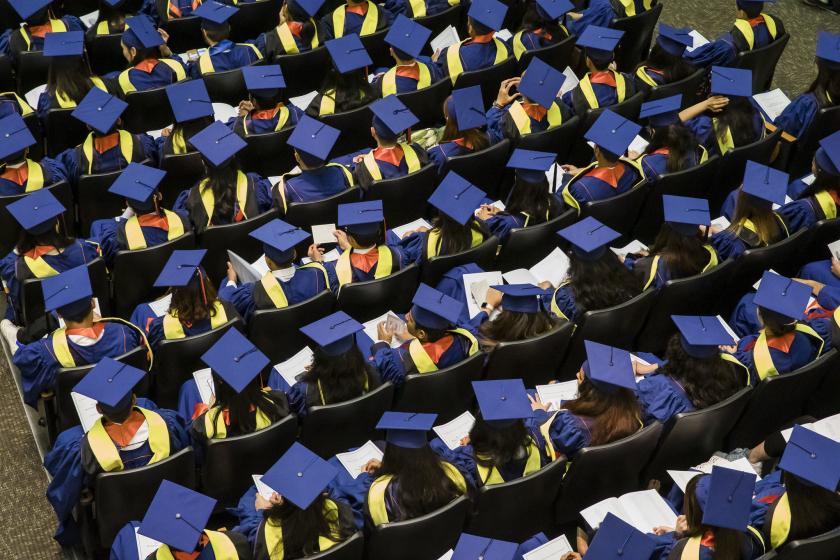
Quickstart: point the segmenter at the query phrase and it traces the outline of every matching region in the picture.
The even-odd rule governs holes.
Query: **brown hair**
[[[206,274],[202,271],[204,287],[202,291],[202,282],[194,278],[185,286],[173,288],[170,309],[176,311],[178,319],[185,324],[193,323],[204,320],[208,320],[216,314],[214,303],[217,298],[217,292],[212,283],[206,278]]]
[[[586,377],[579,387],[579,397],[564,404],[567,410],[576,415],[590,418],[595,421],[590,430],[591,434],[590,445],[603,445],[629,436],[638,431],[640,427],[641,408],[632,390],[624,388],[617,388],[612,391],[605,391],[598,388]]]
[[[744,230],[743,221],[750,220],[755,227],[758,236],[763,245],[770,245],[783,237],[779,221],[771,208],[757,200],[749,194],[739,191],[737,197],[732,223],[728,229],[737,234]]]
[[[472,147],[472,151],[479,151],[489,147],[490,143],[488,135],[479,128],[475,128],[459,131],[457,122],[454,116],[450,116],[446,101],[443,104],[443,111],[446,118],[446,122],[440,142],[452,141],[462,139],[464,143]]]
[[[500,342],[517,341],[535,337],[548,331],[561,323],[560,319],[554,318],[543,312],[529,313],[502,310],[496,319],[483,322],[479,328],[479,333],[482,338],[482,346],[494,346]]]

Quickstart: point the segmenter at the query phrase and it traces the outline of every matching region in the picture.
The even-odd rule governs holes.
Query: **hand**
[[[653,528],[653,533],[658,536],[673,532],[674,532],[675,529],[670,527],[664,526],[658,526]]]
[[[720,227],[716,225],[713,225],[708,227],[708,234],[709,236],[714,235],[722,231]]]
[[[375,459],[371,459],[364,465],[362,470],[367,473],[373,475],[381,468],[381,461]]]
[[[561,169],[566,173],[572,175],[576,175],[581,171],[580,168],[570,164],[565,164],[560,166]]]
[[[172,129],[173,128],[169,127],[161,130],[161,136],[164,137],[168,137],[170,136],[172,132]]]
[[[258,511],[268,509],[272,507],[272,504],[270,500],[266,500],[260,493],[256,493],[255,500],[255,509]]]
[[[228,260],[227,265],[227,276],[228,280],[234,282],[234,283],[238,283],[238,277],[231,263]]]
[[[494,309],[498,307],[501,303],[503,294],[498,290],[493,288],[489,288],[485,296],[485,302]]]
[[[552,289],[555,287],[554,286],[551,282],[547,281],[543,281],[538,284],[539,288],[546,289]]]
[[[353,157],[352,160],[355,164],[359,164],[363,162],[364,158],[364,154],[360,154]]]
[[[628,150],[627,155],[629,159],[634,160],[638,159],[642,154],[633,150]]]
[[[379,341],[388,342],[386,343],[390,344],[394,336],[393,330],[389,329],[386,321],[382,321],[377,324],[377,337]]]
[[[721,111],[728,105],[729,101],[728,97],[720,96],[712,96],[705,100],[705,106],[707,110],[711,111],[716,113]]]
[[[634,360],[632,362],[635,375],[646,375],[652,373],[658,369],[658,364],[650,364],[646,365]]]
[[[345,231],[341,230],[333,230],[333,235],[337,241],[338,246],[342,251],[346,251],[351,249],[351,245],[349,241],[348,237]]]
[[[323,249],[319,248],[316,244],[311,244],[308,249],[307,254],[310,259],[314,262],[323,262]]]
[[[544,411],[548,411],[548,405],[543,403],[538,395],[531,396],[529,393],[528,397],[533,411],[540,410]]]
[[[440,56],[442,52],[442,50],[441,49],[437,49],[433,54],[432,59],[432,61],[437,62],[437,61]]]
[[[253,103],[248,100],[244,100],[239,103],[238,108],[238,116],[243,117],[247,116],[254,108]]]
[[[575,552],[568,552],[559,559],[562,560],[582,560],[582,556],[579,553]]]
[[[467,436],[465,436],[459,440],[459,445],[461,446],[465,446],[470,444],[470,438],[468,434]]]
[[[721,345],[720,344],[719,349],[723,351],[731,354],[737,351],[737,345],[732,344],[734,345]]]
[[[476,217],[480,220],[484,221],[487,220],[497,213],[491,209],[496,208],[489,205],[483,204],[479,207],[476,213]]]
[[[835,277],[836,277],[840,278],[840,261],[836,257],[832,257],[831,262],[831,270]]]
[[[807,279],[795,278],[796,281],[808,285],[812,290],[813,296],[818,296],[821,291],[826,285],[816,281]],[[832,265],[832,273],[833,271],[833,263]]]
[[[159,34],[165,43],[167,43],[169,38],[169,35],[167,31],[161,28],[158,28],[157,30]]]
[[[402,342],[405,342],[414,338],[414,336],[408,331],[407,326],[404,325],[401,330],[393,332],[395,337]]]
[[[500,106],[507,106],[522,95],[518,92],[514,94],[510,93],[511,89],[519,84],[522,79],[519,77],[514,77],[502,81],[499,89],[495,103]]]
[[[686,533],[689,529],[686,516],[684,515],[679,515],[676,524],[675,531],[682,534]]]

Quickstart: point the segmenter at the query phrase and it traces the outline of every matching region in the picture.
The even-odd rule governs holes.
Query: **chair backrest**
[[[123,56],[120,44],[123,33],[114,33],[116,34],[98,35],[89,35],[86,43],[91,69],[94,75],[101,76],[111,72],[124,70],[127,62]]]
[[[131,92],[125,95],[125,100],[128,105],[122,117],[124,129],[136,134],[142,133],[147,131],[163,129],[173,123],[174,118],[168,98],[165,87]]]
[[[636,185],[630,190],[612,197],[596,201],[589,201],[581,207],[581,217],[591,216],[625,236],[629,236],[638,220],[642,208],[649,194],[650,190],[644,182]]]
[[[518,61],[517,66],[520,75],[526,70],[532,59],[536,57],[557,69],[564,69],[568,66],[572,66],[572,54],[576,39],[575,35],[570,35],[558,42],[542,48],[524,51]]]
[[[420,18],[414,18],[416,22],[431,30],[434,37],[448,26],[458,27],[462,17],[462,4],[457,4],[437,13]]]
[[[769,90],[771,86],[777,63],[781,57],[790,38],[789,33],[785,33],[763,47],[738,53],[732,67],[752,70],[753,91],[762,92]]]
[[[234,248],[237,254],[250,262],[254,260],[263,254],[263,243],[250,236],[251,232],[277,217],[277,210],[273,209],[245,221],[209,227],[199,235],[199,245],[208,251],[202,263],[210,278],[220,278],[225,275],[226,264],[229,259],[227,253],[228,248]]]
[[[545,384],[556,378],[558,369],[572,338],[574,324],[566,321],[549,331],[533,338],[511,342],[501,342],[494,348],[489,357],[485,369],[485,379],[506,379],[512,377],[522,377],[527,387],[533,387],[539,384]]]
[[[348,154],[366,148],[371,148],[375,147],[375,142],[369,132],[372,120],[372,114],[368,105],[350,110],[323,116],[319,119],[324,123],[338,129],[341,133],[333,149],[332,154]]]
[[[774,558],[778,560],[835,560],[840,549],[840,528],[837,528],[820,535],[806,539],[801,539],[787,543],[780,548],[776,549]]]
[[[481,87],[485,107],[489,107],[497,95],[499,85],[503,80],[517,75],[517,63],[515,57],[512,56],[501,63],[482,69],[464,72],[458,76],[453,89],[460,89],[477,85]]]
[[[436,285],[445,273],[457,266],[470,263],[474,263],[485,270],[489,270],[493,263],[498,247],[498,240],[495,236],[491,236],[479,245],[457,254],[432,257],[421,264],[421,281],[432,286]]]
[[[744,294],[754,282],[760,278],[764,271],[772,269],[781,274],[792,274],[797,270],[800,263],[798,256],[810,245],[810,240],[813,232],[809,229],[802,229],[789,237],[766,247],[751,249],[747,249],[736,261],[736,270],[732,277],[729,287],[732,294]]]
[[[654,29],[663,9],[663,5],[659,3],[649,9],[634,16],[614,19],[609,27],[621,30],[625,32],[616,49],[616,62],[619,70],[623,72],[632,72],[637,65],[648,57]]]
[[[244,99],[248,99],[248,91],[244,79],[241,68],[238,68],[230,70],[205,74],[203,77],[210,99],[214,102],[237,106],[239,102]]]
[[[8,205],[26,196],[29,193],[22,193],[17,195],[5,196],[0,196],[0,254],[7,255],[17,243],[21,230],[21,226],[11,215],[7,209]],[[75,231],[73,196],[71,186],[67,181],[61,181],[46,187],[62,204],[67,210],[63,216],[65,232],[72,236]]]
[[[323,458],[329,458],[337,453],[362,444],[369,439],[374,439],[376,432],[375,427],[383,413],[390,409],[394,395],[394,385],[386,382],[365,395],[340,403],[311,407],[303,424],[299,439],[301,443]]]
[[[284,220],[291,224],[306,229],[315,224],[334,223],[337,216],[337,209],[340,204],[350,203],[358,201],[362,195],[358,187],[352,187],[339,193],[324,199],[312,202],[295,202],[289,203]]]
[[[162,154],[159,167],[167,173],[160,185],[158,190],[162,193],[163,199],[162,203],[164,207],[171,208],[177,197],[182,191],[190,188],[205,176],[204,166],[201,155],[196,151],[183,154]]]
[[[537,263],[557,247],[559,239],[556,232],[577,220],[577,213],[573,210],[569,210],[547,222],[522,228],[516,228],[511,231],[507,241],[502,247],[496,259],[496,268],[503,271],[508,271],[520,268],[529,268]]]
[[[746,162],[749,160],[764,164],[768,164],[781,134],[781,130],[779,129],[752,143],[734,149],[721,157],[717,176],[711,185],[710,194],[710,206],[712,213],[718,212],[724,200],[732,190],[738,187],[742,183]]]
[[[443,113],[443,105],[452,90],[451,80],[445,78],[424,89],[396,94],[398,99],[405,104],[420,121],[415,127],[436,127],[442,125],[445,121]]]
[[[166,21],[162,21],[161,27],[168,33],[170,38],[167,44],[172,51],[176,53],[183,53],[195,49],[206,48],[201,29],[201,19],[196,16],[189,16],[187,17],[177,18]]]
[[[571,147],[574,141],[581,132],[579,128],[581,120],[579,116],[574,116],[557,127],[542,131],[520,136],[517,145],[518,148],[540,151],[557,152],[557,162],[565,162]]]
[[[254,312],[248,322],[249,339],[264,353],[268,356],[273,364],[279,363],[291,357],[309,343],[309,339],[299,331],[300,327],[324,317],[331,313],[336,300],[331,291],[325,290],[309,299],[281,309],[261,309]],[[282,332],[282,337],[276,334]]]
[[[400,313],[410,310],[412,297],[419,283],[419,277],[420,269],[416,264],[412,264],[407,267],[383,278],[360,282],[355,282],[342,286],[339,291],[337,300],[339,308],[358,321],[364,322],[380,316],[390,310]]]
[[[474,394],[471,383],[480,379],[486,354],[479,352],[456,364],[434,372],[410,374],[406,376],[404,383],[397,395],[392,409],[399,411],[438,414],[438,423],[446,422],[473,408]]]
[[[36,87],[46,83],[50,61],[49,57],[45,57],[41,51],[25,51],[17,54],[18,58],[16,72],[17,78],[17,91],[23,94],[30,91]]]
[[[231,40],[241,42],[257,37],[260,33],[270,30],[278,24],[280,9],[282,5],[282,0],[258,0],[253,2],[237,4],[239,11],[230,18],[231,32]]]
[[[95,486],[96,523],[99,535],[100,548],[109,549],[118,532],[129,521],[142,519],[162,481],[167,480],[189,488],[195,488],[195,474],[194,453],[192,447],[187,447],[170,457],[159,462],[135,469],[99,474],[96,479]]]
[[[218,500],[221,507],[234,507],[241,496],[253,483],[252,475],[265,473],[294,442],[297,434],[297,418],[292,414],[259,431],[238,436],[208,440],[201,475],[201,482],[206,494]]]
[[[472,515],[468,518],[465,532],[487,537],[517,542],[521,542],[538,532],[549,530],[554,524],[554,503],[568,465],[565,460],[559,460],[548,464],[538,471],[526,476],[503,483],[480,487],[476,493]]]
[[[390,30],[386,28],[371,34],[360,37],[362,43],[373,62],[373,68],[380,67],[390,68],[394,63],[394,59],[390,56],[389,45],[383,41],[386,33]]]
[[[284,76],[296,76],[287,83],[286,94],[290,97],[294,97],[318,90],[324,77],[322,73],[311,69],[326,68],[330,61],[329,53],[324,46],[320,46],[315,49],[296,54],[280,55],[273,62],[280,65]]]
[[[450,171],[454,171],[475,185],[479,186],[483,190],[491,197],[498,196],[500,183],[503,176],[510,148],[510,142],[506,139],[479,151],[447,158],[440,175],[442,178]]]
[[[14,78],[14,73],[11,62],[8,56],[0,55],[0,91],[16,91],[16,81]],[[17,23],[3,25],[3,29],[10,29],[18,26],[19,19],[15,12],[15,17],[18,21]],[[13,11],[10,5],[2,4],[0,6],[0,10]]]
[[[800,177],[810,171],[814,153],[817,149],[819,140],[840,129],[840,105],[820,109],[815,116],[811,124],[795,143],[795,148],[792,160],[788,166],[788,170],[792,177]]]
[[[89,237],[91,223],[96,220],[112,218],[121,214],[125,205],[123,198],[108,192],[112,184],[122,173],[122,169],[110,172],[93,174],[91,175],[83,174],[79,177],[77,189],[78,213],[78,227],[82,237]]]
[[[286,143],[294,128],[288,127],[279,131],[260,134],[250,134],[245,136],[246,146],[238,155],[241,167],[264,177],[278,176],[294,168],[296,164],[292,148]]]
[[[463,495],[446,506],[426,515],[406,521],[388,523],[372,528],[366,546],[366,558],[370,560],[389,558],[398,550],[400,560],[426,560],[438,558],[455,545],[461,533],[467,515],[469,500]]]
[[[362,560],[364,553],[364,534],[360,531],[355,533],[345,541],[325,551],[306,557],[306,560]]]
[[[45,127],[45,133],[46,155],[53,158],[66,149],[73,148],[81,144],[90,132],[86,125],[71,115],[75,109],[52,108],[47,111]]]
[[[427,201],[436,187],[437,179],[437,169],[435,165],[430,163],[418,171],[405,176],[377,181],[364,191],[364,199],[369,200],[382,200],[385,222],[390,225],[403,225],[426,215]]]
[[[701,93],[701,89],[707,79],[708,73],[707,69],[700,68],[690,75],[680,80],[655,87],[651,90],[647,101],[662,99],[678,94],[682,94],[681,107],[686,108],[696,103],[699,99]]]
[[[22,283],[22,301],[23,325],[29,325],[45,316],[43,293],[41,286],[41,279],[35,278],[29,278]],[[111,311],[111,305],[106,265],[103,258],[99,257],[86,264],[89,272],[94,297],[98,299],[100,310],[103,316],[109,316]]]

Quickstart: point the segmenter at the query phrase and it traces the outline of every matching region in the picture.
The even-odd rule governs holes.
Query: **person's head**
[[[123,399],[120,403],[113,407],[108,406],[102,403],[97,403],[96,409],[107,421],[118,424],[122,424],[130,415],[136,403],[136,396],[132,393],[130,393],[127,399]]]
[[[745,376],[742,368],[730,362],[720,358],[720,353],[715,346],[709,353],[688,352],[679,332],[668,340],[665,356],[665,372],[682,386],[695,408],[702,409],[715,404],[727,398],[745,386]]]
[[[421,283],[414,296],[411,308],[405,317],[408,332],[414,336],[421,342],[434,342],[444,336],[446,332],[458,319],[463,308],[462,303],[425,284]]]
[[[372,120],[372,125],[370,128],[370,133],[379,146],[384,147],[390,147],[397,144],[400,134],[396,134],[388,128],[388,127],[379,117],[374,116]]]
[[[707,238],[698,228],[695,234],[687,235],[678,230],[671,224],[664,222],[661,227],[650,250],[651,255],[658,254],[667,263],[673,277],[685,277],[699,273],[705,266],[709,259],[709,253],[704,247]]]
[[[416,59],[408,53],[394,47],[389,47],[389,52],[392,57],[398,65],[405,65],[410,64]]]
[[[127,26],[121,37],[121,46],[124,58],[133,66],[145,60],[158,58],[160,53],[159,47],[164,44],[162,37],[149,16],[142,15],[131,18],[126,22]]]
[[[345,112],[362,106],[368,103],[374,98],[372,89],[368,81],[365,67],[343,73],[330,66],[325,75],[324,79],[319,89],[321,93],[331,92],[335,99],[335,112]]]
[[[469,433],[470,443],[473,447],[476,460],[481,466],[490,467],[504,465],[515,459],[524,457],[523,452],[527,450],[529,445],[529,435],[524,423],[521,419],[505,423],[501,425],[496,422],[489,422],[479,415]]]
[[[840,525],[840,495],[818,485],[812,484],[789,472],[782,471],[782,480],[787,494],[791,512],[791,523],[787,541],[809,538],[825,532]]]
[[[228,431],[233,430],[242,434],[255,432],[257,428],[256,423],[255,411],[260,411],[273,421],[279,419],[284,416],[286,411],[282,410],[279,404],[268,396],[262,387],[261,375],[255,376],[239,393],[214,370],[213,375],[216,401],[213,408],[207,412],[214,428],[218,425],[219,417],[227,411],[229,420]],[[215,429],[211,429],[207,437],[213,439],[216,434]]]
[[[593,151],[595,159],[598,163],[599,166],[613,166],[617,163],[621,156],[621,155],[613,153],[595,144]]]
[[[570,285],[574,294],[576,308],[579,314],[589,310],[598,310],[617,305],[631,299],[640,293],[642,288],[639,278],[626,268],[611,250],[602,251],[596,258],[583,258],[574,251],[570,256],[569,277]]]
[[[212,46],[217,44],[229,38],[230,34],[230,24],[226,22],[222,24],[207,25],[205,22],[202,26],[202,35],[206,44]]]
[[[752,19],[761,15],[764,5],[763,1],[757,0],[736,0],[736,14],[738,19]]]
[[[687,168],[693,164],[694,159],[690,157],[697,149],[697,143],[692,133],[681,123],[675,123],[665,126],[656,126],[649,128],[652,132],[648,152],[649,153],[662,148],[668,148],[666,169],[669,173],[680,171]]]
[[[743,227],[743,222],[749,220],[753,225],[760,241],[767,246],[782,237],[781,226],[772,209],[772,203],[739,190],[736,200],[735,209],[732,222],[736,228]]]
[[[549,219],[549,211],[552,207],[553,197],[550,192],[547,175],[556,159],[556,153],[517,149],[512,154],[507,164],[507,169],[514,169],[514,184],[506,201],[506,211],[511,214],[521,213],[529,216],[529,225],[539,224]]]
[[[475,151],[479,151],[489,146],[489,139],[486,133],[479,127],[461,129],[456,112],[454,99],[452,95],[444,102],[443,111],[446,120],[441,140],[441,142],[457,140],[462,140],[464,145]]]
[[[758,317],[768,337],[778,337],[795,331],[796,324],[796,320],[766,308],[758,306]]]
[[[91,79],[92,73],[86,56],[79,57],[73,56],[51,58],[47,78],[47,90],[53,93],[60,93],[78,103],[83,99],[92,85]]]
[[[833,162],[832,155],[836,158],[840,153],[840,147],[835,147],[834,142],[827,144],[828,148],[821,146],[816,150],[814,157],[812,161],[811,170],[815,177],[813,182],[802,192],[798,198],[801,199],[811,196],[821,191],[827,191],[840,192],[840,168]]]
[[[289,500],[283,497],[281,503],[275,504],[262,512],[267,524],[282,528],[283,538],[281,542],[276,543],[276,548],[268,551],[269,557],[301,558],[319,553],[320,548],[319,538],[325,537],[336,543],[350,537],[348,528],[340,523],[339,514],[337,509],[325,507],[328,499],[326,494],[320,493],[305,510],[300,508]]]
[[[547,313],[542,311],[531,313],[512,311],[502,309],[497,317],[490,321],[486,321],[480,326],[479,331],[485,341],[493,343],[523,340],[535,337],[548,331],[560,323],[559,319],[554,318]]]
[[[68,325],[75,324],[80,324],[92,322],[94,313],[94,301],[90,298],[85,298],[61,307],[55,311]]]
[[[216,289],[207,277],[205,272],[199,267],[196,274],[185,286],[173,287],[171,292],[172,296],[170,306],[170,311],[174,311],[182,322],[193,324],[199,321],[208,320],[216,314],[215,304],[217,297]]]
[[[306,373],[302,376],[301,381],[311,384],[318,383],[326,404],[341,402],[360,396],[370,387],[365,360],[357,346],[354,344],[343,353],[332,353],[325,351],[322,347],[315,345],[313,351],[313,361]]]
[[[540,29],[554,40],[558,41],[565,36],[565,34],[559,24],[557,18],[553,18],[541,8],[537,2],[527,2],[525,10],[522,19],[521,29],[527,31],[534,31]]]
[[[741,557],[742,543],[744,536],[741,532],[731,529],[710,526],[703,523],[704,508],[708,495],[708,480],[712,475],[703,474],[694,477],[687,483],[686,488],[683,510],[688,528],[687,536],[701,536],[709,532],[714,534],[715,558],[731,558],[736,559]],[[698,486],[700,491],[700,497],[698,497]],[[703,488],[706,487],[705,494]]]
[[[757,140],[759,132],[756,131],[755,117],[757,113],[757,110],[748,97],[734,96],[729,96],[729,103],[725,106],[721,112],[715,115],[717,122],[716,128],[718,131],[729,130],[732,136],[734,144],[736,147],[748,144]]]
[[[564,407],[574,414],[596,420],[591,430],[591,445],[602,445],[628,436],[636,432],[640,427],[640,407],[634,393],[629,389],[622,387],[608,387],[602,384],[596,384],[581,369],[576,376],[579,384],[578,398],[564,403]]]
[[[470,37],[473,38],[493,33],[493,29],[483,24],[472,17],[468,17],[468,26],[467,30]]]

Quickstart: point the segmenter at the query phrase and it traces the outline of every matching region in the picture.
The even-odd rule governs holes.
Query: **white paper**
[[[334,248],[327,252],[322,255],[324,262],[332,262],[338,260],[340,256],[340,254],[337,249],[338,248]],[[313,261],[308,257],[304,257],[300,260],[302,264],[307,264]]]
[[[732,337],[733,343],[737,343],[737,341],[741,339],[728,324],[719,314],[716,317],[726,332]]]
[[[562,535],[523,555],[523,560],[558,560],[568,553],[573,551],[573,550],[565,535]]]
[[[838,240],[828,244],[828,248],[832,257],[840,259],[840,240]]]
[[[367,441],[365,444],[354,451],[336,454],[336,457],[345,468],[352,478],[357,478],[362,472],[363,467],[372,459],[381,461],[384,453],[371,441]]]
[[[157,139],[161,137],[164,129],[160,129],[156,130],[146,131],[146,134],[153,138],[153,139]]]
[[[646,490],[626,494],[618,498],[609,498],[579,512],[593,529],[598,527],[608,513],[612,513],[644,533],[652,533],[654,527],[661,526],[675,527],[677,516],[661,496],[654,490]]]
[[[785,195],[784,203],[785,205],[789,204],[794,201],[793,200],[789,195]],[[782,205],[773,202],[772,206],[772,210],[775,211],[782,207]]]
[[[530,284],[535,286],[539,284],[539,280],[528,270],[519,268],[505,273],[503,273],[503,279],[509,284]]]
[[[262,481],[262,475],[254,474],[253,473],[252,477],[258,493],[266,500],[270,500],[271,496],[276,491]]]
[[[264,253],[249,265],[262,277],[269,272],[269,268]]]
[[[183,53],[176,54],[181,60],[185,64],[198,60],[202,54],[207,53],[207,48],[202,48],[198,49],[190,50]]]
[[[489,272],[467,274],[463,275],[463,283],[468,306],[468,311],[470,318],[474,317],[481,311],[480,307],[483,302],[486,295],[486,291],[490,286],[503,284],[503,279],[500,271],[493,271]],[[473,284],[477,284],[474,289]]]
[[[439,558],[438,560],[451,560],[454,554],[454,550],[450,549]]]
[[[450,450],[454,450],[461,446],[460,441],[469,434],[475,422],[475,417],[468,411],[466,411],[448,423],[433,427],[433,430]]]
[[[781,89],[777,88],[767,92],[755,94],[753,98],[766,115],[773,121],[778,117],[791,102]]]
[[[804,184],[808,185],[812,185],[815,179],[815,175],[812,173],[810,174],[805,176],[800,179]]]
[[[733,462],[714,454],[709,460],[694,467],[693,468],[707,474],[710,474],[715,466],[726,468],[750,474],[756,474],[755,470],[746,457],[742,457]],[[757,480],[761,480],[759,476]]]
[[[627,149],[627,152],[634,152],[637,154],[644,154],[646,150],[650,143],[637,134]]]
[[[559,97],[570,91],[574,89],[579,83],[579,79],[571,68],[568,65],[563,71],[563,75],[566,77],[561,87],[559,93]]]
[[[536,386],[537,393],[540,399],[544,404],[548,404],[550,410],[559,410],[562,406],[562,401],[577,399],[579,386],[577,380],[571,380],[569,381]]]
[[[408,232],[423,227],[430,229],[432,228],[431,224],[423,218],[421,218],[403,225],[393,228],[392,231],[397,237],[401,239],[405,237]]]
[[[404,322],[398,318],[393,311],[389,311],[376,318],[363,323],[364,331],[374,342],[378,342],[378,324],[384,321],[388,321],[390,316],[392,321],[395,320],[404,324]],[[402,343],[396,336],[392,338],[391,345],[392,348],[398,348]]]
[[[807,429],[824,436],[835,441],[840,442],[840,414],[836,414],[813,423],[803,424],[801,426]],[[786,442],[789,441],[793,428],[789,428],[781,432]]]
[[[631,359],[631,362],[637,363],[641,365],[648,366],[652,364],[643,359],[631,353],[630,355]],[[634,378],[636,383],[639,383],[645,378],[647,374],[638,374],[634,376]]]
[[[193,372],[192,376],[196,383],[200,397],[203,403],[209,406],[213,400],[215,393],[215,385],[211,370],[210,368],[205,368]]]
[[[96,410],[97,402],[98,401],[76,392],[71,392],[71,398],[78,414],[83,431],[87,433],[102,415]]]
[[[709,40],[703,36],[700,32],[696,30],[692,30],[689,34],[693,40],[693,45],[686,49],[689,53],[700,47],[704,45],[709,43]]]
[[[647,251],[648,247],[638,240],[634,240],[625,246],[620,248],[611,247],[611,250],[623,260],[629,254],[634,254],[639,253],[643,251]]]
[[[25,94],[25,98],[27,102],[31,107],[35,108],[38,104],[38,100],[40,96],[46,89],[46,84],[42,84],[34,88]]]
[[[293,356],[285,361],[275,365],[274,368],[286,382],[291,387],[297,383],[297,377],[306,371],[306,368],[312,363],[313,357],[313,351],[307,346]]]
[[[670,475],[674,482],[684,494],[688,482],[696,476],[703,474],[704,473],[694,470],[687,471],[673,470],[667,470],[667,473]]]
[[[255,283],[261,279],[262,275],[247,261],[231,250],[227,250],[228,260],[231,264],[237,276],[239,284]]]
[[[333,232],[337,230],[335,224],[318,224],[311,226],[311,231],[314,244],[318,245],[325,244],[333,244],[337,242]]]
[[[556,248],[528,271],[540,282],[547,281],[557,288],[567,277],[570,261],[567,255],[560,248]]]
[[[171,293],[154,301],[148,303],[150,308],[156,317],[161,317],[166,314],[169,309],[171,303],[172,295]]]
[[[290,103],[295,106],[304,111],[306,110],[313,99],[317,96],[318,92],[317,91],[313,91],[306,94],[297,97],[289,98]]]
[[[224,103],[212,103],[215,120],[225,123],[229,121],[229,120],[238,116],[238,108]]]
[[[442,50],[451,45],[459,43],[460,41],[457,31],[452,25],[449,25],[430,42],[432,52],[437,52]]]
[[[759,280],[753,285],[753,289],[758,291],[761,281],[760,277]],[[774,270],[769,268],[767,272],[778,275],[778,273]]]
[[[495,38],[496,38],[503,41],[507,41],[511,39],[513,35],[508,29],[504,29],[497,31],[495,34]]]
[[[725,216],[721,216],[711,221],[710,225],[713,227],[718,227],[721,231],[726,229],[732,224]]]
[[[161,542],[155,540],[140,534],[139,531],[139,527],[135,527],[135,535],[138,557],[140,559],[145,559],[158,550],[162,544]]]
[[[97,22],[99,15],[99,9],[89,13],[81,16],[79,16],[79,20],[84,24],[86,28],[90,28],[94,26]]]

